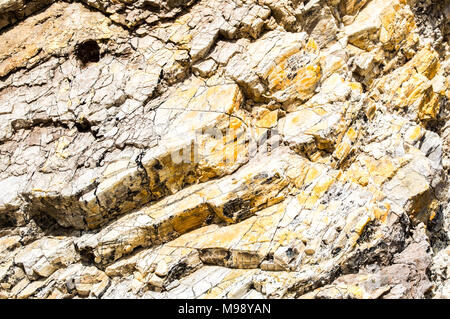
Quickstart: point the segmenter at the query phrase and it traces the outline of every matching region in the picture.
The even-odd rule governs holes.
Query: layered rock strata
[[[0,0],[0,298],[450,298],[450,219],[448,174],[450,170],[450,95],[449,0],[252,0],[90,1]]]

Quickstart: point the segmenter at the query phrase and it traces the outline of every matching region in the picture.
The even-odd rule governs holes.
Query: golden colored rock
[[[440,111],[440,95],[434,91],[431,80],[435,77],[440,67],[439,61],[437,58],[437,52],[427,47],[417,53],[414,58],[391,74],[382,78],[376,83],[376,87],[385,95],[381,99],[394,108],[398,108],[415,112],[418,119],[425,121],[435,119]]]

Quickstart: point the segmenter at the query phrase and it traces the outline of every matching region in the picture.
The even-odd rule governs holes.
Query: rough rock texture
[[[201,0],[92,1],[0,0],[0,298],[450,298],[450,188],[448,177],[450,170],[450,0]]]

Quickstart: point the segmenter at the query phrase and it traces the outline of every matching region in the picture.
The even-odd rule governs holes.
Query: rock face
[[[0,298],[450,298],[450,190],[448,176],[450,169],[450,2],[429,0],[257,0],[84,1],[0,0],[0,245]]]

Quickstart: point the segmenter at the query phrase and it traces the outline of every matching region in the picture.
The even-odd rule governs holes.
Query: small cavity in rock
[[[98,62],[100,59],[100,48],[96,41],[92,40],[87,40],[77,45],[75,54],[77,58],[81,61],[83,65],[85,65],[91,62]]]

